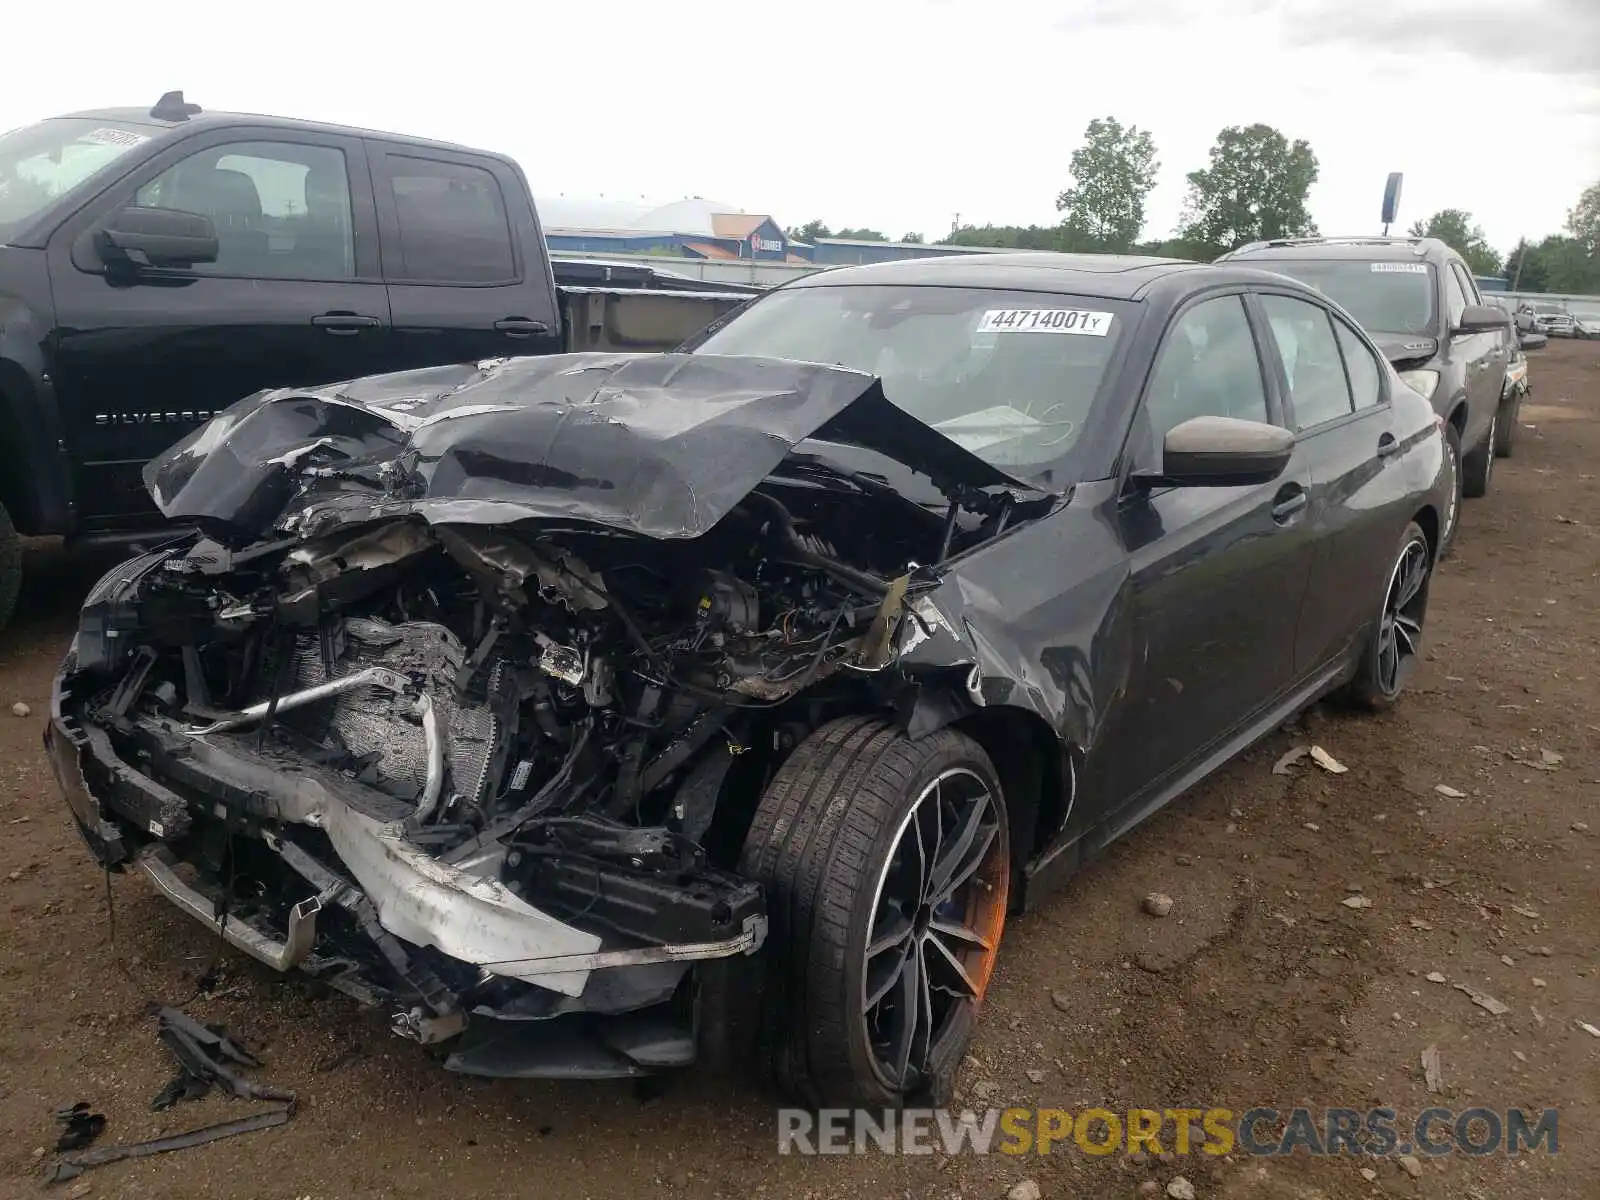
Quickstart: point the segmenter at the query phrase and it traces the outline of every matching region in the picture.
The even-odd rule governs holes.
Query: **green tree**
[[[1600,181],[1582,192],[1577,203],[1567,216],[1567,228],[1574,238],[1584,245],[1591,255],[1600,254]]]
[[[1254,240],[1315,234],[1316,228],[1306,205],[1310,188],[1318,177],[1318,162],[1309,144],[1303,140],[1288,141],[1281,132],[1264,124],[1225,127],[1210,150],[1208,167],[1188,173],[1189,190],[1180,237],[1211,257]]]
[[[1536,244],[1523,242],[1508,256],[1504,277],[1514,281],[1518,291],[1572,294],[1600,294],[1600,261],[1579,238],[1551,234]]]
[[[1074,183],[1057,197],[1057,209],[1065,214],[1063,225],[1065,241],[1074,248],[1127,252],[1138,239],[1144,224],[1147,199],[1155,184],[1158,165],[1153,137],[1136,126],[1124,126],[1113,117],[1091,119],[1085,130],[1083,142],[1071,155],[1070,172]]]
[[[1489,246],[1481,228],[1474,223],[1471,214],[1463,210],[1451,208],[1439,211],[1424,221],[1415,222],[1410,229],[1411,236],[1436,238],[1443,241],[1463,256],[1472,272],[1477,275],[1498,275],[1503,267],[1500,254]]]
[[[786,229],[786,235],[790,241],[798,241],[810,245],[820,239],[825,239],[833,236],[828,226],[821,219],[816,219],[799,226]]]
[[[942,245],[1042,250],[1058,250],[1062,247],[1060,226],[1028,226],[962,225],[941,241]]]
[[[846,228],[840,230],[832,236],[843,239],[866,241],[887,241],[886,235],[881,232],[866,228]]]
[[[908,232],[901,237],[900,242],[908,244],[923,244],[925,241],[924,235],[919,232]]]

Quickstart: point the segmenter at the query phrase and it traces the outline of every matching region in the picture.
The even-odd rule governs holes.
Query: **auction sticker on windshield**
[[[1427,264],[1398,262],[1372,262],[1369,269],[1375,273],[1393,273],[1428,274]]]
[[[995,309],[984,313],[976,329],[976,333],[994,333],[1017,332],[1073,334],[1104,337],[1110,332],[1112,313],[1073,309]]]

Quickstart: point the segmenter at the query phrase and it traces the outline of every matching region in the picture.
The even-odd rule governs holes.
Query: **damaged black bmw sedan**
[[[57,686],[46,744],[74,815],[100,863],[135,870],[228,942],[280,970],[300,969],[388,1010],[397,1032],[440,1047],[451,1070],[495,1076],[619,1077],[700,1063],[753,1062],[795,1099],[818,1104],[940,1102],[971,1038],[1008,915],[1299,708],[1335,690],[1370,708],[1393,702],[1415,667],[1448,488],[1439,424],[1344,312],[1304,285],[1256,270],[1142,259],[1016,254],[911,261],[817,273],[754,300],[672,355],[578,354],[492,361],[249,396],[147,467],[146,483],[165,515],[193,529],[108,573],[90,593]]]

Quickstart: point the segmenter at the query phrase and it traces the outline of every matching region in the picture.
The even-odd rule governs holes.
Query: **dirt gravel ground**
[[[1500,463],[1490,498],[1468,504],[1457,551],[1434,582],[1427,665],[1396,712],[1372,719],[1314,711],[1137,830],[1038,913],[1012,923],[958,1104],[1109,1108],[1392,1107],[1409,1118],[1428,1106],[1559,1109],[1559,1153],[1425,1158],[1416,1177],[1392,1159],[1205,1157],[1139,1162],[1066,1148],[1046,1156],[778,1156],[773,1100],[745,1084],[690,1074],[648,1092],[620,1083],[486,1083],[443,1074],[421,1048],[388,1035],[383,1017],[306,991],[230,953],[215,991],[188,1009],[263,1045],[268,1079],[298,1090],[301,1108],[289,1126],[155,1159],[109,1166],[49,1190],[40,1184],[56,1106],[86,1099],[111,1120],[103,1141],[132,1141],[242,1114],[244,1104],[211,1099],[155,1115],[148,1103],[170,1073],[146,1009],[150,999],[184,1000],[213,958],[213,942],[132,878],[114,881],[119,971],[110,945],[105,888],[68,821],[40,747],[41,717],[89,570],[41,552],[19,622],[0,644],[0,1195],[265,1198],[714,1196],[719,1197],[1000,1197],[1028,1178],[1048,1197],[1136,1197],[1185,1176],[1200,1199],[1400,1196],[1522,1200],[1591,1200],[1600,1195],[1600,1043],[1579,1022],[1600,1026],[1600,803],[1600,343],[1556,343],[1537,355],[1515,458]],[[1315,742],[1349,768],[1335,775],[1305,763],[1280,776],[1271,767],[1291,746]],[[1419,1055],[1438,1047],[1444,1091],[1427,1092]],[[1176,900],[1165,921],[1141,913],[1141,897],[1158,889]],[[1485,991],[1509,1007],[1497,1016],[1474,1004],[1456,982]]]

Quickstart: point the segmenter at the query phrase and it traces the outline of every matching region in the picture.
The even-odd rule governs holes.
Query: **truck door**
[[[369,140],[384,270],[393,318],[393,350],[397,367],[424,367],[495,357],[547,353],[560,347],[560,323],[543,240],[523,181],[509,165],[496,158]]]
[[[57,313],[54,352],[56,383],[74,467],[76,533],[94,533],[143,524],[153,511],[140,480],[141,465],[214,413],[261,388],[334,382],[382,370],[390,320],[379,267],[376,222],[361,139],[298,131],[233,128],[201,132],[168,149],[64,224],[50,242],[48,256]],[[180,269],[107,266],[98,253],[96,235],[125,207],[171,207],[207,216],[219,240],[217,261]]]

